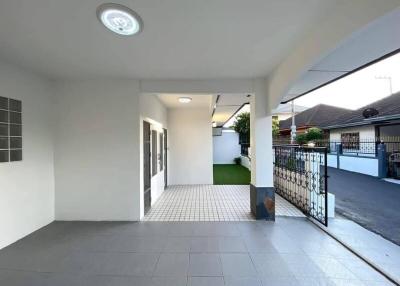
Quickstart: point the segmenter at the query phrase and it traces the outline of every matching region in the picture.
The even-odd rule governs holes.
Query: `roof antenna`
[[[392,77],[388,76],[375,76],[375,79],[388,80],[389,84],[390,95],[394,94],[393,93],[392,86]]]

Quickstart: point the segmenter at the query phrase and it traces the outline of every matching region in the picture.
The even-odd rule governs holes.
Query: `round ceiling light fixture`
[[[100,21],[105,27],[114,32],[120,35],[128,36],[136,34],[140,32],[143,27],[143,23],[139,15],[135,12],[129,8],[119,4],[111,3],[101,4],[97,9],[97,16]]]
[[[181,103],[190,103],[192,100],[192,98],[188,97],[179,97],[178,101]]]

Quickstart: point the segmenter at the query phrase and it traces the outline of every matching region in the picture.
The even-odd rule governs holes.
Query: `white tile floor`
[[[250,221],[254,219],[250,212],[249,191],[249,185],[180,185],[178,186],[170,186],[164,192],[144,218],[145,221]],[[276,195],[276,216],[305,217],[300,211],[278,195]]]

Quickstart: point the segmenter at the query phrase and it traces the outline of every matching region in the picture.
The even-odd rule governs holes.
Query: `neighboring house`
[[[295,122],[298,134],[305,133],[309,128],[316,127],[320,127],[328,125],[332,120],[339,119],[350,114],[351,110],[346,109],[323,104],[319,104],[295,115]],[[286,136],[290,135],[292,122],[292,117],[287,119],[279,122],[279,131],[281,136]]]
[[[328,162],[329,166],[366,174],[376,176],[387,176],[396,178],[400,178],[400,92],[392,95],[358,109],[350,112],[339,117],[333,117],[329,120],[317,124],[327,133],[329,133],[329,142],[320,142],[321,146],[329,147]],[[385,142],[386,155],[379,157],[378,147],[380,142]],[[387,170],[380,174],[379,163],[381,159]],[[337,154],[339,143],[342,145],[342,152],[340,156],[340,160],[333,154]]]
[[[325,130],[329,131],[331,141],[354,141],[356,146],[358,142],[365,140],[373,140],[377,138],[400,136],[400,92],[399,92],[351,112],[349,114],[335,118],[320,125]]]

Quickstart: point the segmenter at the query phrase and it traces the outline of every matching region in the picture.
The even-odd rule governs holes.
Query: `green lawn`
[[[246,185],[250,184],[250,171],[246,168],[240,165],[228,164],[217,164],[213,166],[213,179],[215,185]]]

